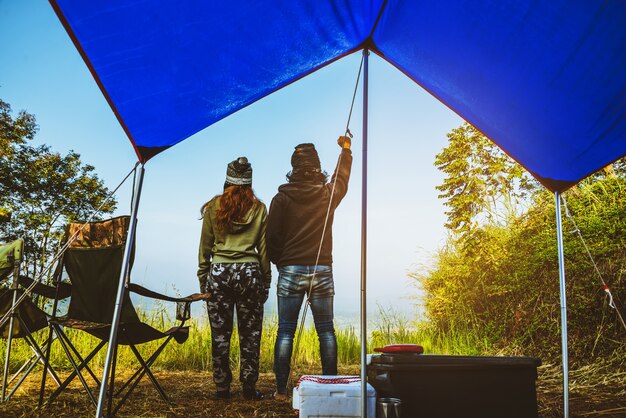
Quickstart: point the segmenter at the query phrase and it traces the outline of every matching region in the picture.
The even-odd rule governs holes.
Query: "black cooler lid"
[[[467,367],[531,367],[535,368],[542,364],[540,359],[531,357],[515,357],[493,356],[460,356],[438,355],[432,355],[409,353],[384,353],[382,354],[372,355],[371,362],[372,365],[409,365],[432,366]]]

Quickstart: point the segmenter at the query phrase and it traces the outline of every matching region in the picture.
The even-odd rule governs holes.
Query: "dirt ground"
[[[211,399],[215,388],[212,382],[210,373],[193,371],[174,372],[170,371],[156,371],[155,375],[174,404],[169,406],[160,398],[148,380],[144,379],[128,401],[118,412],[117,417],[263,417],[270,418],[295,416],[290,402],[268,399],[260,401],[247,401],[243,399],[238,383],[233,385],[233,398],[227,401]],[[0,404],[0,417],[41,417],[72,418],[94,416],[96,411],[79,382],[75,381],[66,392],[48,406],[38,409],[37,404],[40,375],[36,374],[27,380],[20,390],[6,403]],[[570,399],[570,417],[626,417],[626,381],[621,373],[616,380],[612,379],[590,385],[573,381]],[[537,383],[539,416],[549,418],[562,416],[562,397],[559,380],[556,376],[558,368],[539,368],[539,378]],[[274,379],[272,374],[262,374],[259,380],[258,389],[267,394],[272,394]],[[343,374],[358,374],[358,367],[340,370]],[[54,384],[48,385],[48,395]]]

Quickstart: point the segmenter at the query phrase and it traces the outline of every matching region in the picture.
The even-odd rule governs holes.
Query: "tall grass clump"
[[[488,224],[475,228],[474,236],[480,238],[471,245],[450,239],[445,247],[437,253],[432,270],[412,274],[424,291],[424,305],[427,317],[436,329],[435,333],[445,333],[445,341],[456,340],[454,347],[460,346],[468,335],[491,346],[496,353],[539,357],[548,363],[560,360],[561,345],[559,285],[554,196],[547,193],[536,194],[527,212],[503,225]],[[605,358],[623,350],[626,345],[626,331],[618,316],[618,310],[624,312],[626,300],[626,248],[623,243],[626,232],[626,219],[623,215],[626,204],[626,177],[608,177],[599,175],[583,182],[565,194],[569,213],[575,219],[577,230],[564,213],[563,225],[566,232],[563,237],[565,262],[570,362],[576,365],[587,364],[594,359]],[[616,309],[609,306],[609,300],[603,289],[603,280],[611,290]],[[593,255],[592,263],[587,250]],[[581,241],[579,234],[583,236],[585,244]]]
[[[420,345],[424,348],[424,352],[428,354],[455,355],[483,355],[490,354],[494,351],[489,342],[481,338],[479,334],[470,329],[451,329],[444,331],[425,321],[412,321],[390,308],[379,307],[378,321],[369,341],[368,351],[372,352],[374,348],[394,344],[415,344]]]
[[[484,354],[489,352],[489,348],[477,335],[470,332],[453,331],[443,332],[429,324],[412,321],[390,309],[380,308],[377,323],[368,337],[368,352],[372,352],[375,347],[381,347],[389,344],[408,343],[423,345],[426,353],[433,354],[459,354],[463,355]],[[206,316],[199,316],[187,321],[186,325],[190,327],[188,340],[181,344],[171,341],[155,363],[154,368],[168,370],[197,370],[208,371],[212,370],[211,357],[211,330]],[[293,365],[296,370],[304,370],[310,373],[321,372],[319,342],[315,328],[312,326],[304,327],[296,351],[294,343]],[[335,329],[338,345],[338,365],[343,366],[352,366],[360,364],[360,335],[353,326]],[[271,372],[273,367],[274,346],[278,325],[277,317],[273,315],[265,318],[263,326],[260,353],[260,372]],[[138,313],[142,320],[157,329],[164,330],[175,324],[175,320],[163,306],[157,305],[149,311],[139,308]],[[70,329],[65,329],[66,334],[76,347],[78,351],[84,355],[99,343],[98,339],[82,331]],[[15,340],[12,353],[10,368],[15,371],[32,353],[22,340]],[[55,368],[70,369],[71,365],[58,341],[54,341],[51,353],[51,363]],[[133,368],[138,364],[133,353],[126,346],[120,346],[118,354],[118,367]],[[236,369],[239,363],[239,343],[237,329],[235,324],[231,341],[231,366]],[[160,345],[163,340],[138,345],[138,350],[145,359]],[[91,362],[94,369],[102,369],[105,358],[106,347]],[[41,342],[48,336],[48,329],[36,332],[36,339]],[[6,340],[1,340],[0,345],[0,358],[4,359]]]

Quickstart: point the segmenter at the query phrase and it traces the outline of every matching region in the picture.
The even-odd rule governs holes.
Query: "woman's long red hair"
[[[251,186],[227,186],[222,195],[218,196],[219,202],[219,206],[216,212],[216,220],[217,228],[224,232],[230,232],[232,228],[232,224],[237,221],[242,221],[251,209],[257,204],[258,200],[254,194]],[[202,207],[201,211],[204,217],[207,203]]]

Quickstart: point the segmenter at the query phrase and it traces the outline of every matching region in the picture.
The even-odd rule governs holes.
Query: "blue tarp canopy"
[[[142,162],[234,112],[340,58],[365,47],[385,59],[489,137],[552,191],[563,191],[585,177],[626,154],[626,2],[621,0],[475,0],[471,1],[437,0],[282,0],[250,1],[160,0],[144,1],[112,0],[92,2],[81,0],[50,0],[126,132]]]

